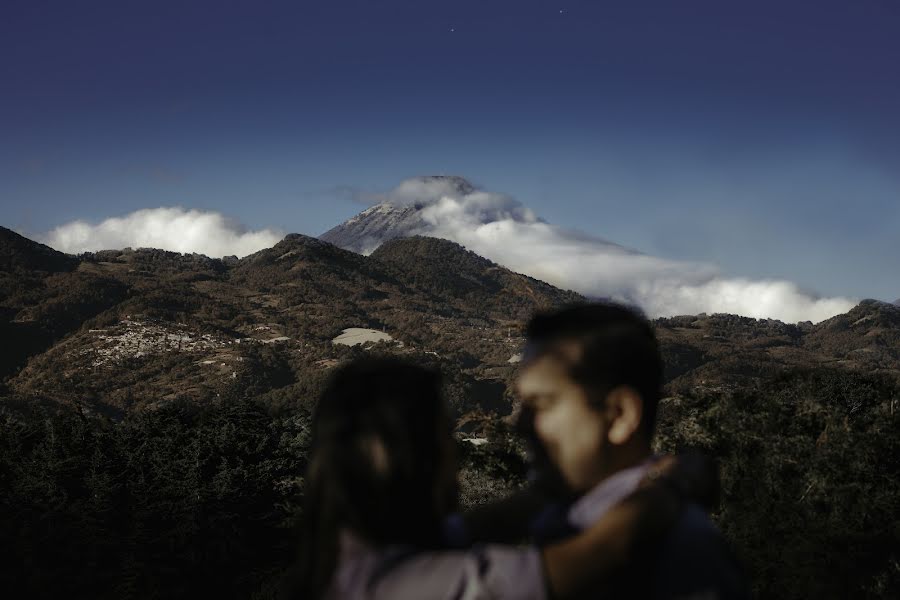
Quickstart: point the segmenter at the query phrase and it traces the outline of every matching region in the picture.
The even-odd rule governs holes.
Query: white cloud
[[[42,236],[40,241],[60,251],[72,253],[110,249],[149,247],[185,253],[197,252],[212,257],[220,257],[230,255],[244,256],[273,245],[282,239],[283,234],[269,229],[252,231],[216,212],[188,210],[177,206],[138,210],[125,216],[107,219],[97,224],[91,224],[84,221],[74,221],[58,227]]]
[[[387,196],[389,202],[407,206],[413,197],[426,204],[420,212],[424,224],[417,233],[453,240],[473,251],[513,270],[589,296],[606,297],[638,304],[651,316],[724,312],[759,318],[775,318],[786,322],[811,321],[817,322],[847,311],[857,303],[850,298],[821,298],[801,290],[793,282],[774,280],[753,280],[723,276],[714,265],[671,260],[646,255],[582,232],[565,229],[542,221],[529,209],[508,196],[478,190],[466,193],[444,181],[414,179],[405,182]]]
[[[714,265],[670,260],[636,252],[587,233],[565,229],[542,221],[528,208],[507,195],[465,188],[458,181],[410,179],[386,196],[389,202],[405,206],[413,202],[425,204],[420,213],[423,225],[409,234],[419,233],[456,241],[473,251],[511,269],[589,296],[611,298],[638,304],[651,316],[724,312],[760,318],[774,318],[788,322],[808,320],[817,322],[849,310],[857,301],[849,298],[822,298],[804,291],[790,281],[748,279],[724,276]],[[278,243],[284,234],[270,229],[252,231],[216,212],[189,210],[174,206],[141,210],[94,224],[77,221],[60,226],[41,237],[40,241],[62,251],[72,253],[109,249],[151,247],[180,252],[198,252],[210,256],[247,255]]]
[[[802,291],[793,282],[778,280],[751,280],[740,278],[715,277],[704,283],[695,285],[668,281],[648,282],[638,286],[637,299],[650,314],[666,315],[710,313],[728,313],[757,318],[773,318],[786,322],[812,321],[818,322],[848,311],[857,304],[857,300],[840,297],[819,297]]]

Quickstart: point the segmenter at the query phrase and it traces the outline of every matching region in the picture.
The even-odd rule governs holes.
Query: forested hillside
[[[300,234],[244,259],[219,259],[146,249],[106,251],[69,257],[0,228],[0,545],[4,565],[0,585],[16,595],[106,598],[271,597],[296,541],[293,531],[309,440],[309,414],[330,368],[362,353],[391,353],[441,369],[458,424],[466,503],[477,503],[507,492],[522,482],[525,462],[506,422],[516,403],[508,388],[517,371],[524,322],[534,311],[582,299],[577,295],[511,272],[448,241],[426,238],[392,239],[367,258]],[[661,407],[658,445],[662,450],[697,447],[720,460],[723,498],[715,518],[742,557],[760,597],[897,597],[900,593],[900,306],[866,300],[848,313],[818,324],[788,324],[723,315],[684,316],[655,321],[666,362],[666,397]],[[348,328],[375,329],[386,341],[349,346],[332,341]],[[475,437],[487,441],[478,447],[462,440]]]

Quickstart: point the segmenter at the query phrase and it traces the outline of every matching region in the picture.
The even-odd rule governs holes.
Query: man
[[[662,382],[662,361],[653,328],[643,316],[631,309],[617,304],[586,304],[536,316],[528,325],[525,359],[516,388],[523,404],[522,422],[536,443],[538,463],[536,467],[545,482],[562,490],[565,501],[544,511],[537,521],[535,535],[550,540],[588,527],[637,487],[654,463],[651,444]],[[615,584],[603,590],[604,597],[691,598],[743,598],[747,595],[740,573],[722,537],[699,506],[689,503],[665,540],[619,577]]]

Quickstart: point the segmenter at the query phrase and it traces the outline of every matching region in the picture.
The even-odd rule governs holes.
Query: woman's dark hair
[[[289,585],[290,596],[314,599],[322,596],[330,583],[338,558],[338,536],[345,528],[372,545],[399,544],[418,548],[435,547],[440,544],[444,511],[453,508],[440,503],[451,499],[436,497],[436,479],[445,469],[449,422],[440,392],[441,380],[437,372],[393,358],[367,358],[354,361],[337,369],[324,390],[314,413],[312,451],[305,484],[304,511],[301,517],[301,535],[298,565]]]

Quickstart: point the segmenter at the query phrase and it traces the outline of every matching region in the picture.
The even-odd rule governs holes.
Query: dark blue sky
[[[56,2],[6,0],[0,8],[0,224],[34,235],[75,219],[97,221],[143,208],[172,205],[218,210],[250,226],[318,234],[362,208],[349,199],[353,191],[385,191],[409,176],[438,173],[459,174],[490,190],[510,194],[553,223],[581,229],[660,256],[715,262],[735,276],[787,278],[819,292],[894,300],[900,293],[900,4],[894,0],[614,2],[558,0],[242,2]]]

